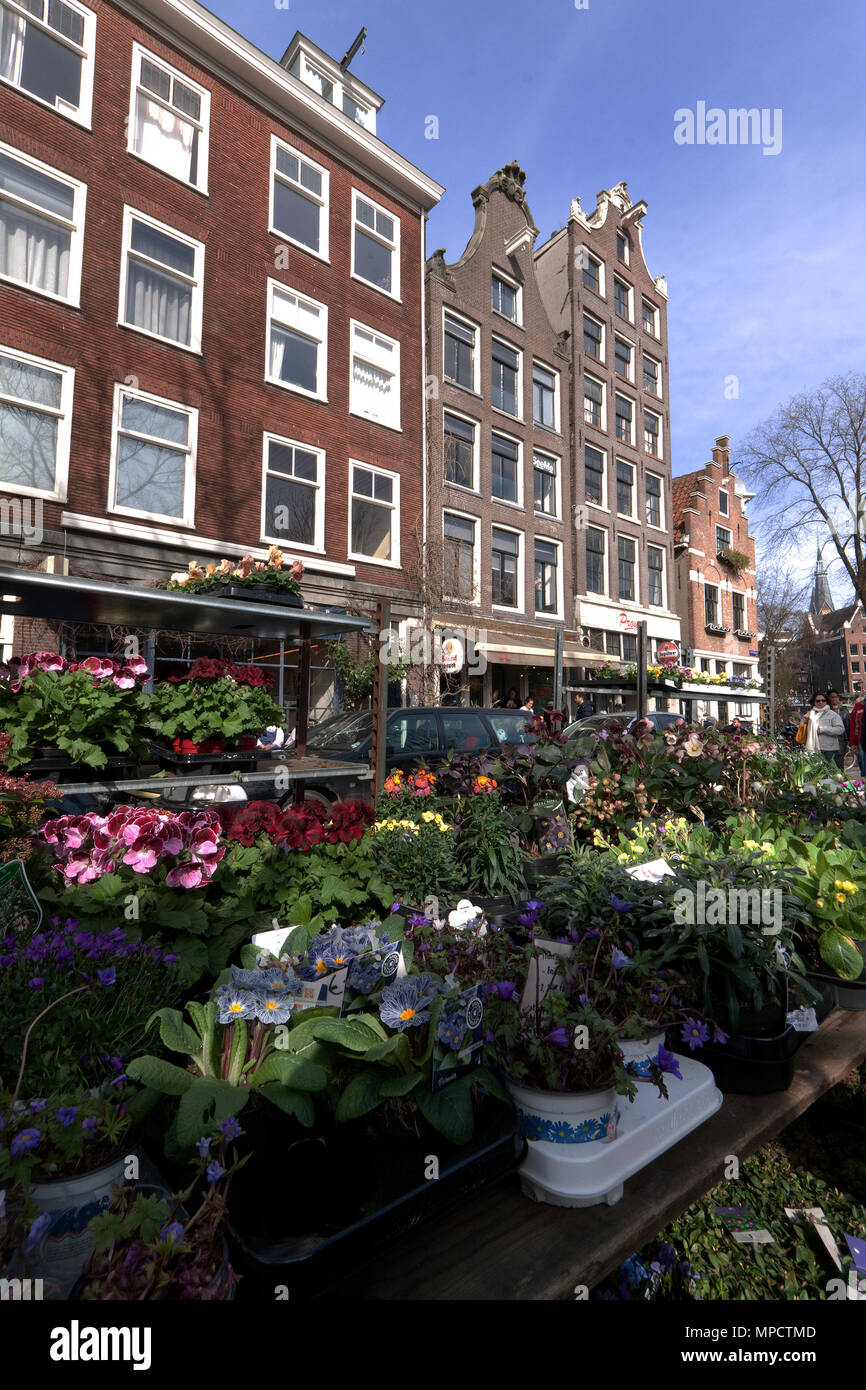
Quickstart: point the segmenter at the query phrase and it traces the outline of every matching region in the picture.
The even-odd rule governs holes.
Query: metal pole
[[[278,684],[278,703],[284,706],[285,692],[285,640],[280,637],[279,644],[279,661]]]
[[[387,732],[387,692],[388,688],[387,669],[382,661],[382,644],[381,635],[387,631],[390,625],[390,600],[381,600],[377,603],[376,614],[380,644],[378,658],[375,666],[372,693],[372,726],[371,767],[374,774],[374,798],[380,794],[383,788],[386,774]]]
[[[641,619],[638,623],[637,642],[637,718],[646,718],[648,704],[647,685],[647,621]]]
[[[768,693],[769,695],[769,735],[771,739],[775,737],[775,648],[770,645],[768,665],[769,687]]]
[[[150,675],[144,686],[144,691],[149,694],[153,693],[154,685],[156,648],[156,636],[154,630],[148,630],[145,637],[144,648],[144,659]]]
[[[562,712],[563,674],[564,628],[557,626],[554,635],[554,659],[552,701],[554,711]]]
[[[296,758],[305,758],[306,748],[308,728],[310,672],[310,647],[309,624],[305,623],[301,625],[299,641],[297,716],[294,754]],[[294,801],[297,805],[305,800],[305,782],[299,778],[294,787]]]

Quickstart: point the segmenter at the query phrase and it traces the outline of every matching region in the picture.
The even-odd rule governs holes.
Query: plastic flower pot
[[[34,1271],[35,1275],[55,1282],[63,1289],[61,1297],[67,1297],[93,1250],[93,1237],[86,1229],[91,1219],[107,1207],[113,1184],[123,1180],[126,1155],[122,1155],[91,1172],[68,1178],[34,1183],[30,1194],[37,1214],[49,1213],[52,1217],[43,1248],[43,1262]]]
[[[632,1077],[637,1080],[649,1080],[652,1061],[657,1057],[660,1046],[664,1045],[666,1034],[663,1029],[652,1033],[647,1038],[640,1040],[622,1038],[618,1040],[617,1044],[623,1057],[623,1061]]]
[[[740,1033],[731,1035],[725,1044],[705,1044],[700,1051],[700,1060],[712,1070],[717,1084],[723,1092],[747,1095],[760,1095],[787,1090],[793,1078],[796,1053],[811,1035],[787,1026],[778,1035],[758,1037]]]
[[[616,1138],[620,1114],[616,1089],[611,1087],[583,1092],[548,1092],[524,1086],[506,1077],[506,1084],[518,1111],[521,1133],[528,1142],[528,1153],[519,1171],[521,1186],[524,1194],[537,1201],[560,1206],[584,1206],[586,1202],[580,1191],[578,1163],[590,1152],[596,1153]]]
[[[258,740],[256,734],[240,735],[236,746],[239,751],[248,751],[256,748]]]
[[[224,739],[217,737],[206,739],[199,743],[189,739],[179,737],[172,740],[172,750],[177,753],[188,754],[211,753],[222,752],[226,750],[226,744]]]
[[[523,869],[525,881],[528,889],[543,888],[544,881],[558,873],[558,854],[552,853],[535,857],[527,856]]]
[[[856,1011],[866,1011],[866,942],[857,942],[858,947],[864,958],[864,969],[860,976],[853,980],[844,980],[833,971],[826,967],[811,969],[806,972],[806,978],[817,988],[828,993],[833,1007]]]

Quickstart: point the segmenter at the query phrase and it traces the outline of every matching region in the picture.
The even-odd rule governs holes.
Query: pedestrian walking
[[[806,721],[807,726],[806,730],[805,747],[808,752],[821,752],[829,762],[836,764],[836,756],[845,730],[844,723],[840,715],[830,707],[826,695],[817,693],[812,696],[810,709]]]

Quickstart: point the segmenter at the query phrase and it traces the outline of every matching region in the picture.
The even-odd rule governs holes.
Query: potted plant
[[[40,652],[13,658],[0,666],[0,722],[12,735],[6,754],[6,766],[11,770],[38,759],[44,771],[74,763],[93,768],[104,768],[110,756],[126,755],[133,765],[147,750],[139,730],[145,700],[139,687],[149,678],[144,660],[135,656],[119,662],[106,658],[89,657],[79,663],[70,663],[59,654]]]
[[[281,549],[274,544],[269,548],[267,562],[254,561],[251,555],[244,555],[237,564],[223,558],[218,565],[208,564],[202,567],[192,560],[186,571],[173,574],[166,585],[167,590],[224,597],[240,597],[250,601],[277,601],[299,608],[303,606],[299,581],[305,570],[301,560],[293,560],[288,569]]]
[[[11,734],[0,732],[0,838],[0,865],[17,859],[25,863],[38,853],[39,847],[35,838],[35,832],[41,820],[45,818],[48,803],[59,798],[61,794],[53,783],[46,781],[36,782],[26,774],[15,778],[6,771],[6,761],[12,742]]]
[[[194,662],[187,672],[161,680],[148,702],[145,725],[171,744],[174,751],[187,753],[218,752],[235,748],[244,735],[254,741],[266,727],[284,721],[284,713],[267,691],[265,674],[255,666],[242,666],[216,659],[200,658]]]

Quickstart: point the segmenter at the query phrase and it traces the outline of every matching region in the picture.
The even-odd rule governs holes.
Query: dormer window
[[[361,126],[369,129],[373,128],[372,113],[369,107],[357,101],[344,90],[343,95],[343,112]]]
[[[328,79],[304,57],[302,61],[302,80],[326,100],[332,103],[334,102],[334,84]]]
[[[326,54],[298,35],[301,42],[295,42],[282,58],[281,65],[351,121],[375,134],[377,113],[382,102],[379,96]]]

